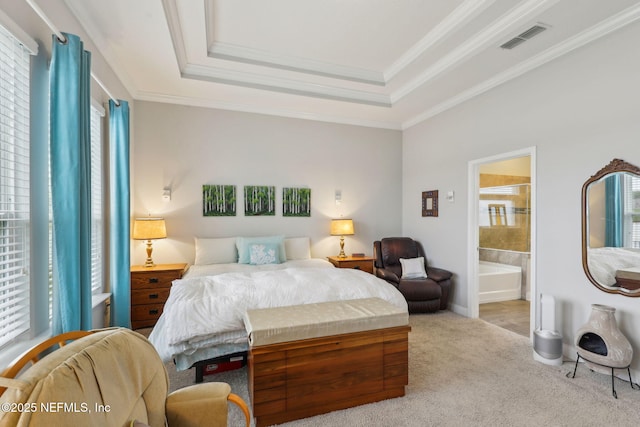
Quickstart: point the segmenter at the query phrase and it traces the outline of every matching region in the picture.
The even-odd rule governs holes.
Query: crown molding
[[[389,108],[391,104],[388,95],[342,88],[326,85],[316,84],[269,76],[264,76],[251,73],[189,63],[178,11],[174,0],[162,0],[163,6],[181,77],[189,79],[202,80],[225,84],[297,95],[377,106]],[[212,12],[212,8],[208,1],[205,4],[205,13],[208,17]],[[208,23],[206,31],[208,38],[214,32]]]
[[[640,4],[632,6],[613,16],[552,47],[529,59],[522,62],[467,90],[462,92],[415,117],[402,123],[401,128],[404,130],[435,116],[462,103],[486,92],[506,82],[516,78],[538,67],[624,27],[640,19]]]
[[[163,93],[159,93],[144,91],[140,91],[136,93],[135,99],[139,101],[144,101],[166,103],[180,105],[224,110],[291,118],[341,124],[393,130],[402,130],[398,123],[342,117],[324,114],[304,112],[297,110],[292,110],[256,107],[251,105],[246,105],[235,103],[224,102],[201,98],[168,95]]]
[[[530,20],[560,1],[558,0],[526,0],[516,6],[462,44],[456,48],[422,73],[416,78],[401,87],[390,95],[391,102],[395,103],[445,72],[468,60],[481,51],[494,44],[498,40]]]
[[[182,69],[188,62],[186,51],[186,47],[183,35],[182,27],[180,21],[179,14],[175,0],[162,0],[162,5],[165,12],[165,15],[172,43],[179,68]]]
[[[239,62],[268,67],[345,80],[380,86],[385,86],[383,73],[370,70],[360,69],[297,57],[273,54],[262,50],[249,48],[242,46],[207,40],[208,50],[208,57]]]
[[[390,108],[391,104],[388,95],[309,83],[274,77],[259,75],[250,73],[192,64],[188,64],[180,70],[182,77],[191,79],[202,80],[245,87],[313,97]]]
[[[564,41],[553,46],[537,55],[514,66],[509,69],[490,78],[401,123],[345,118],[331,115],[258,107],[187,97],[177,97],[142,91],[138,91],[125,70],[108,48],[109,44],[96,30],[95,18],[85,13],[85,8],[74,8],[73,3],[64,1],[76,17],[83,28],[134,100],[164,102],[262,114],[387,129],[405,130],[486,92],[508,81],[516,78],[542,65],[626,26],[640,19],[640,4],[636,4]],[[174,0],[162,0],[179,68],[194,73],[190,78],[205,80],[219,78],[221,83],[230,77],[237,77],[238,73],[222,70],[214,70],[207,76],[208,71],[188,64],[179,18]],[[319,90],[324,95],[325,87],[311,84],[307,84],[301,88],[294,82],[292,87],[275,88],[277,92],[292,93],[309,96],[353,102],[352,96],[365,98],[358,103],[373,105],[380,103],[385,107],[389,107],[400,99],[379,94],[335,88],[337,91],[325,96],[318,96]],[[243,86],[274,90],[270,85],[281,83],[273,80],[261,81],[262,76],[249,75]],[[522,2],[516,9],[525,4],[533,6],[550,3],[539,0]],[[237,81],[229,84],[238,85]]]
[[[205,5],[206,34],[209,57],[293,71],[374,85],[384,86],[393,78],[429,49],[461,28],[478,15],[494,4],[496,0],[466,0],[421,40],[406,52],[384,72],[361,69],[302,58],[283,55],[278,55],[261,50],[215,41],[214,36],[214,14],[213,0],[206,0]]]
[[[466,0],[446,17],[424,37],[403,54],[389,67],[383,72],[385,82],[391,81],[395,76],[401,72],[414,61],[439,42],[449,37],[467,24],[474,18],[494,4],[496,0]]]
[[[382,72],[343,66],[309,59],[285,55],[278,55],[257,49],[216,41],[214,24],[215,20],[214,0],[205,0],[205,27],[206,41],[208,50],[207,56],[214,58],[251,64],[321,76],[379,86],[384,86],[386,82]]]

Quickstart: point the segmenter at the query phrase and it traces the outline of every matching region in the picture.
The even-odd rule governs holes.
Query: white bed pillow
[[[238,263],[238,254],[236,248],[236,237],[224,238],[201,238],[195,237],[195,258],[194,265],[204,265],[215,264],[234,263]]]
[[[424,265],[424,257],[416,257],[418,258],[405,259],[401,258],[399,259],[402,267],[402,279],[410,279],[427,278],[427,276]]]
[[[310,241],[309,237],[298,237],[296,238],[285,238],[284,242],[286,255],[287,260],[298,260],[309,259],[311,258],[310,247]]]
[[[236,237],[236,244],[238,255],[238,263],[243,264],[250,264],[250,249],[251,245],[263,243],[273,243],[278,245],[278,253],[279,261],[282,262],[286,261],[286,254],[284,242],[284,236],[268,236],[264,237]]]

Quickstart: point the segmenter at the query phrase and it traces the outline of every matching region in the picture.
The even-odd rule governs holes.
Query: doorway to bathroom
[[[470,279],[469,296],[471,317],[479,317],[488,322],[528,337],[535,326],[533,321],[536,310],[535,283],[535,148],[531,148],[469,162],[469,195],[469,275]]]

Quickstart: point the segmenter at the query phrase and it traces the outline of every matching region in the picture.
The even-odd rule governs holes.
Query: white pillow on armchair
[[[419,257],[415,258],[405,259],[401,258],[399,259],[402,267],[402,279],[412,279],[427,278],[427,276],[424,265],[425,266],[424,257]]]

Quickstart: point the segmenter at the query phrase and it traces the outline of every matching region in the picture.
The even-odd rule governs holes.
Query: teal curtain
[[[614,174],[606,178],[605,183],[605,246],[610,247],[623,247],[623,236],[624,214],[622,177],[620,174]]]
[[[89,330],[92,325],[91,266],[90,133],[90,77],[91,53],[85,50],[79,37],[72,34],[64,34],[67,40],[62,44],[54,34],[50,74],[50,156],[53,221],[53,279],[54,283],[53,304],[53,333],[57,334],[73,330]]]
[[[111,326],[130,327],[130,185],[129,162],[129,107],[127,102],[119,100],[117,106],[114,100],[109,100],[110,165],[110,204],[111,208],[110,225],[110,260],[111,318]]]

